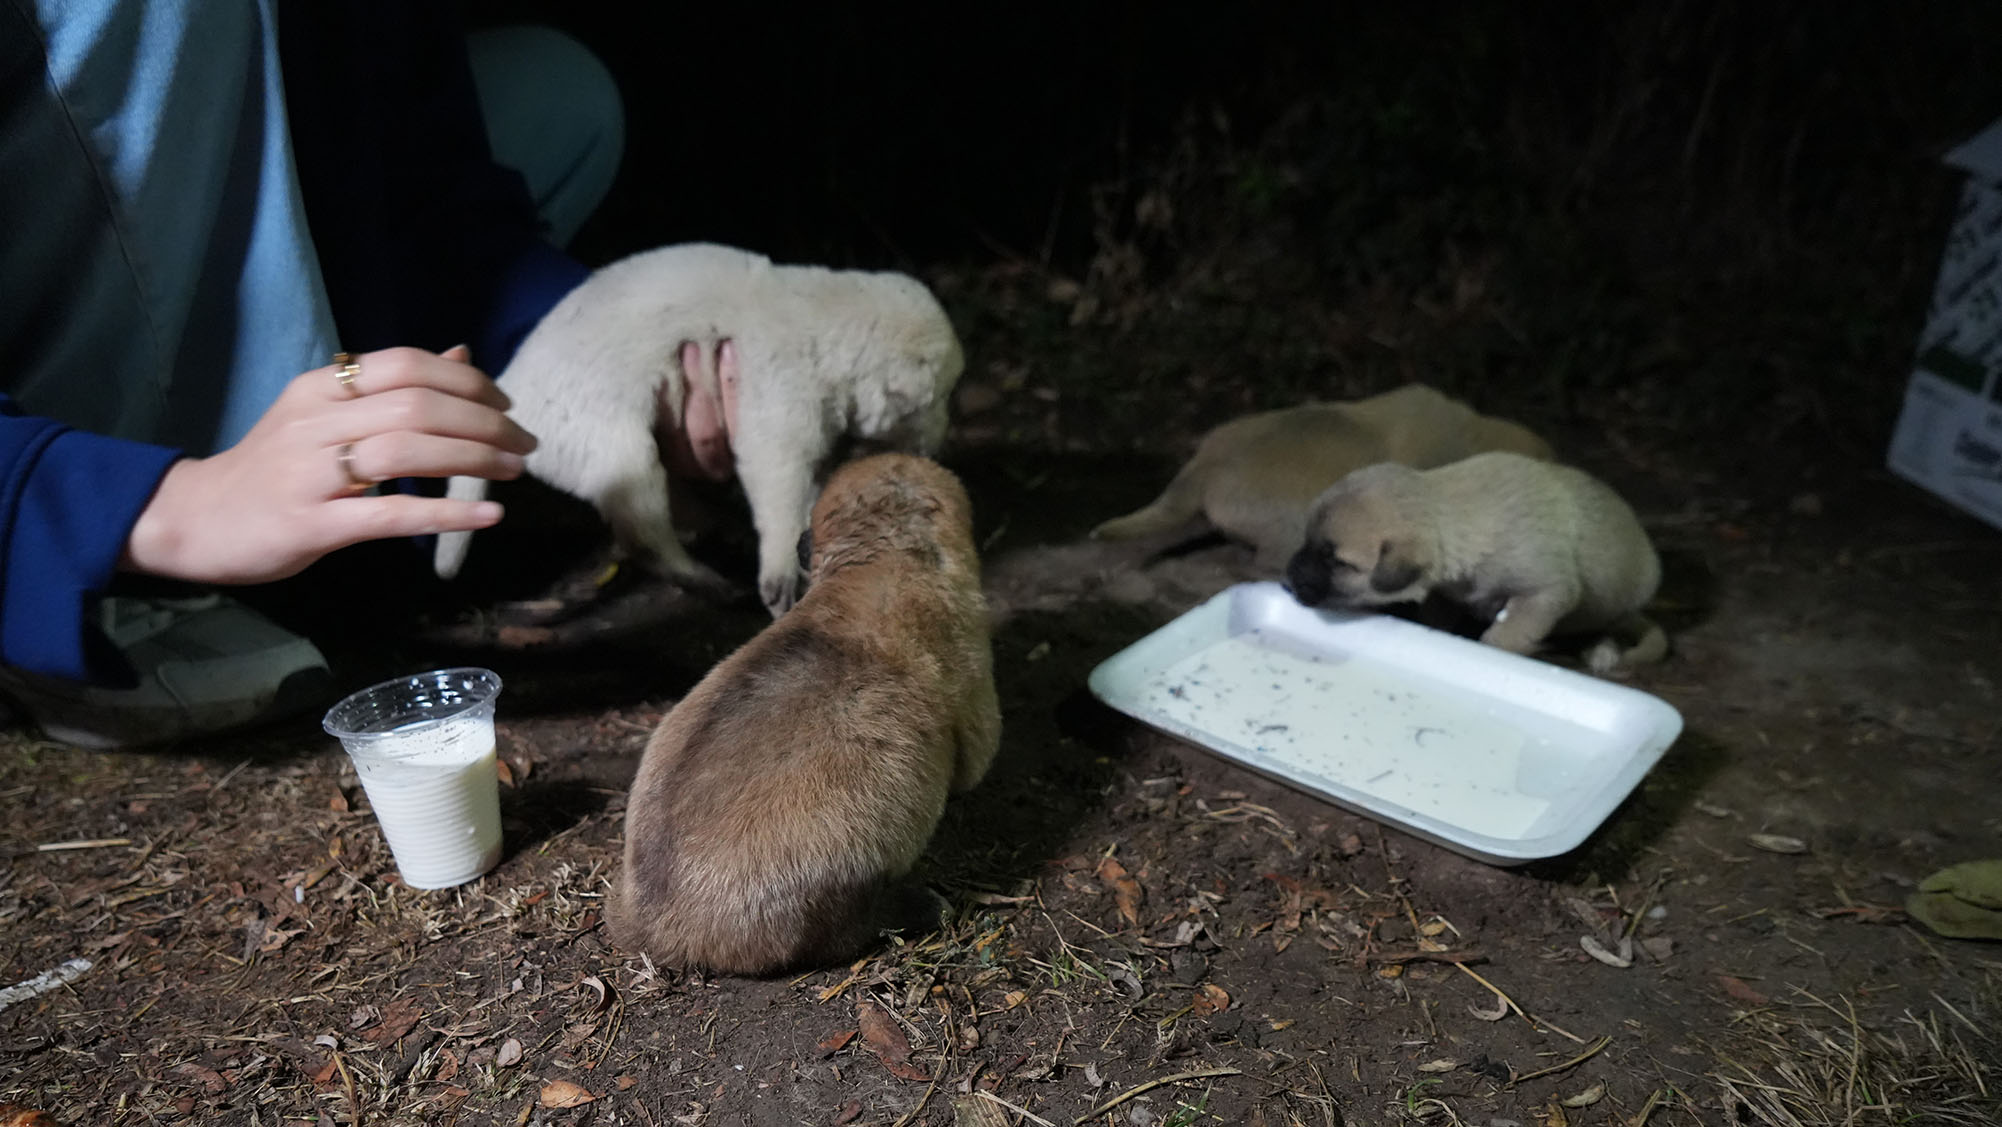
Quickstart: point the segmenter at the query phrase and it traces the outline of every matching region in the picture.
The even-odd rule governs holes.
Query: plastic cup
[[[486,669],[468,667],[437,670],[382,682],[348,696],[327,712],[322,727],[340,740],[353,763],[406,886],[422,889],[448,888],[479,877],[499,863],[502,844],[494,734],[494,704],[502,685],[498,675]]]

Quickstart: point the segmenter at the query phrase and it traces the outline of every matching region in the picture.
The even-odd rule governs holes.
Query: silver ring
[[[361,393],[355,385],[360,369],[359,361],[351,354],[343,351],[334,354],[332,362],[335,367],[334,377],[351,398],[359,397]]]

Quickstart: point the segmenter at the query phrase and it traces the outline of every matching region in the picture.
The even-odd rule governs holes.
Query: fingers
[[[713,353],[698,343],[683,343],[680,356],[685,390],[681,427],[673,437],[677,452],[682,453],[691,475],[718,481],[729,480],[734,469],[726,420],[729,402],[721,371],[726,356],[734,369],[734,345],[725,341]]]
[[[340,484],[344,487],[357,482],[365,484],[403,477],[475,476],[495,480],[511,480],[523,473],[524,461],[522,454],[479,441],[406,431],[394,431],[358,439],[347,446],[348,458]]]
[[[492,501],[466,501],[398,494],[352,498],[329,503],[318,515],[326,552],[369,540],[483,529],[495,525],[503,515],[502,506]]]
[[[353,442],[394,432],[412,432],[484,443],[520,456],[532,452],[537,444],[535,438],[492,405],[450,395],[428,387],[407,387],[366,395],[325,415],[327,443]]]
[[[344,385],[340,378],[340,366],[332,365],[306,373],[300,378],[326,398],[341,400],[363,398],[402,388],[428,388],[501,411],[511,409],[512,403],[491,379],[470,364],[470,350],[462,344],[437,355],[418,348],[392,348],[353,356],[353,379]]]

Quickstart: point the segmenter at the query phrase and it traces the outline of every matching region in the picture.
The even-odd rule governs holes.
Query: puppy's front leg
[[[1575,593],[1560,589],[1544,589],[1510,596],[1493,623],[1481,636],[1481,642],[1518,654],[1533,654],[1543,640],[1575,605]]]
[[[758,431],[770,440],[751,444],[748,434],[742,435],[735,451],[738,471],[759,537],[759,588],[762,601],[775,618],[796,603],[805,582],[797,558],[799,537],[807,529],[814,496],[814,470],[826,453],[827,441],[814,435],[790,435]]]

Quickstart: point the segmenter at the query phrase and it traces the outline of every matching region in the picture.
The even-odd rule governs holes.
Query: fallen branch
[[[1175,1074],[1146,1082],[1114,1097],[1073,1121],[1073,1126],[1077,1127],[1136,1096],[1164,1085],[1190,1080],[1242,1074],[1240,1069],[1228,1067],[1200,1070]]]
[[[1596,1055],[1610,1043],[1610,1035],[1605,1035],[1576,1057],[1561,1063],[1531,1073],[1513,1077],[1509,1083],[1513,1085],[1566,1070]]]

